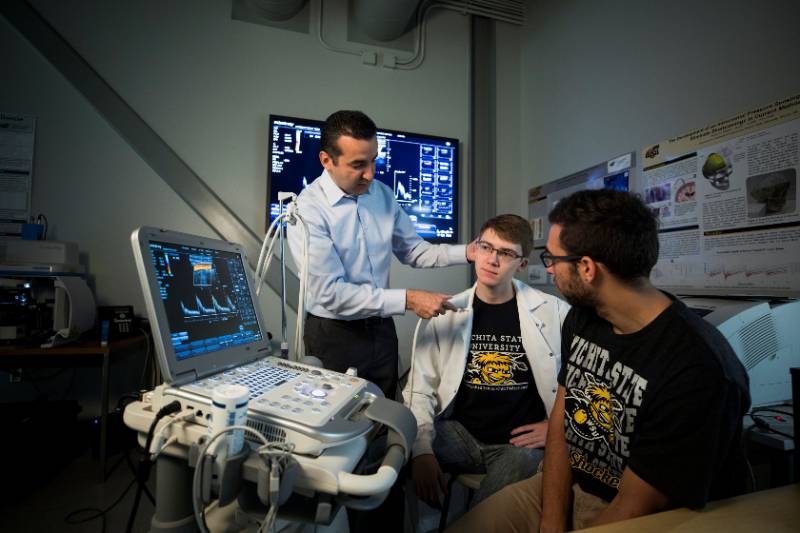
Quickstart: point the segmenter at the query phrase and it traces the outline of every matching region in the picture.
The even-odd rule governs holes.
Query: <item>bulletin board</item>
[[[614,158],[585,170],[529,190],[529,218],[534,232],[536,248],[543,249],[547,236],[547,214],[562,197],[582,189],[614,188],[638,193],[659,220],[660,255],[650,277],[655,285],[680,295],[800,297],[800,217],[797,176],[800,171],[800,94],[738,114],[730,118],[646,147],[639,152],[638,165],[633,153]],[[552,285],[552,278],[537,261],[531,261],[527,281],[533,285]]]

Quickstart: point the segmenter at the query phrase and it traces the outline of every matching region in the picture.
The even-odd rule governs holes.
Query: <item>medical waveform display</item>
[[[375,178],[387,185],[393,192],[399,204],[411,218],[419,235],[429,241],[454,243],[458,241],[458,139],[379,129],[377,134],[378,148]],[[270,115],[269,162],[267,204],[268,208],[267,227],[279,215],[278,192],[293,192],[298,194],[323,172],[319,159],[321,130],[323,123],[319,121],[282,116]]]
[[[152,242],[150,246],[150,254],[159,284],[160,294],[168,319],[172,345],[179,359],[203,355],[234,346],[261,340],[261,331],[258,324],[241,256],[236,253],[168,243]]]
[[[394,173],[394,194],[398,202],[408,202],[413,201],[414,195],[413,196],[414,189],[412,184],[407,180],[405,171],[398,171]]]
[[[236,308],[232,301],[227,296],[227,306],[220,305],[215,296],[212,295],[211,300],[211,305],[207,307],[198,295],[195,295],[194,303],[194,307],[187,307],[184,303],[180,301],[181,309],[185,317],[191,317],[208,316],[217,314],[230,313],[236,312]]]

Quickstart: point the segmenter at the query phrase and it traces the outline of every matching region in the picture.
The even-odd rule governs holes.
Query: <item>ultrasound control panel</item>
[[[183,386],[182,390],[211,398],[214,388],[222,384],[236,384],[247,385],[250,390],[249,412],[266,414],[292,420],[307,427],[321,428],[338,415],[352,402],[360,398],[368,383],[364,379],[274,357],[269,357],[206,378],[192,384]]]

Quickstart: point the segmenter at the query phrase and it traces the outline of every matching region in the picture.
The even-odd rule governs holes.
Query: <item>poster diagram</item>
[[[560,199],[579,189],[613,188],[638,193],[659,221],[660,255],[650,277],[657,286],[681,294],[703,294],[754,296],[800,297],[800,202],[798,180],[800,169],[800,95],[795,95],[644,148],[639,154],[640,166],[636,166],[633,154],[619,157],[577,173],[529,190],[528,212],[534,235],[534,247],[543,251],[547,236],[547,215]],[[550,274],[536,261],[531,261],[526,281],[533,285],[552,285]]]
[[[738,116],[680,138],[649,147],[643,153],[644,165],[641,176],[642,198],[660,220],[660,256],[651,278],[657,286],[675,291],[698,290],[723,294],[800,296],[800,213],[798,209],[798,173],[800,159],[800,97],[794,97]]]

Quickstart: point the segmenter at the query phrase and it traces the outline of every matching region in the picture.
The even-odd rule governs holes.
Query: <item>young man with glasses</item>
[[[477,242],[477,257],[474,265],[477,281],[473,287],[453,297],[450,302],[460,310],[437,317],[425,324],[415,346],[414,363],[403,396],[418,421],[418,435],[413,447],[412,474],[419,498],[434,507],[439,507],[439,492],[446,490],[442,469],[454,473],[482,473],[487,474],[473,499],[478,502],[510,483],[526,478],[535,472],[542,457],[547,431],[547,419],[555,399],[561,347],[560,328],[569,306],[556,297],[540,292],[514,279],[514,275],[525,270],[534,243],[529,222],[516,215],[501,215],[487,221],[481,229]]]
[[[546,250],[541,257],[561,293],[573,306],[562,329],[564,362],[558,378],[558,391],[550,421],[542,474],[509,486],[481,504],[454,526],[454,531],[565,531],[604,524],[683,506],[701,508],[708,500],[736,495],[745,489],[746,471],[741,443],[742,418],[750,406],[747,374],[721,333],[672,296],[655,288],[648,277],[659,256],[657,221],[638,197],[615,190],[580,191],[560,201],[550,214],[551,227]]]

